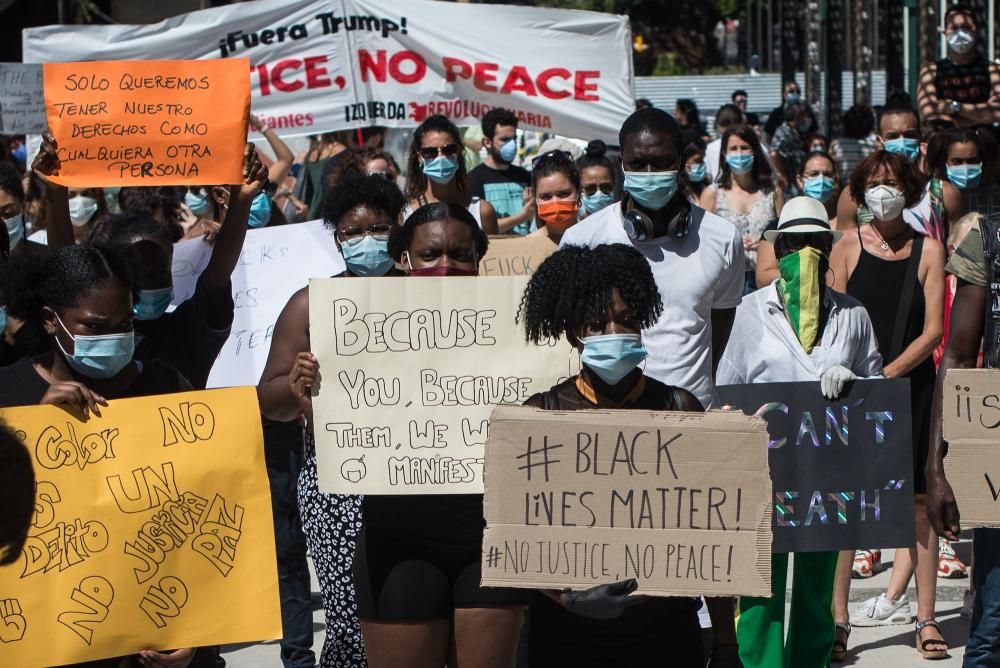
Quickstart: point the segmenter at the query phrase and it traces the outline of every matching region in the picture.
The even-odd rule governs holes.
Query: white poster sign
[[[8,135],[31,134],[41,134],[47,127],[46,112],[42,81],[42,67],[36,64],[0,63],[0,133]]]
[[[290,136],[372,125],[413,127],[432,114],[444,114],[460,125],[476,125],[488,109],[498,106],[511,109],[519,116],[521,127],[590,139],[616,140],[621,122],[634,110],[631,35],[627,17],[585,11],[414,0],[257,0],[192,12],[149,25],[52,25],[24,30],[23,61],[32,63],[88,60],[250,58],[253,110],[281,134]]]
[[[231,278],[235,311],[231,333],[209,376],[208,388],[257,385],[265,365],[276,321],[289,298],[298,290],[306,286],[310,278],[327,277],[342,273],[346,267],[331,234],[320,220],[298,224],[272,227],[248,231],[239,262]],[[212,247],[200,238],[175,245],[173,261],[174,305],[179,304],[193,295],[198,278],[210,260]]]

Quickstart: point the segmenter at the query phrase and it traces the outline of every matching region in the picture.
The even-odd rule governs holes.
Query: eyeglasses
[[[354,226],[338,231],[344,243],[352,246],[361,242],[365,236],[370,236],[379,241],[387,240],[393,227],[393,224],[383,223],[377,223],[366,227]]]
[[[458,155],[459,147],[457,144],[452,143],[437,147],[423,147],[417,150],[419,154],[425,161],[430,161],[436,159],[440,154],[449,157],[454,157]]]
[[[606,182],[605,183],[595,184],[589,184],[582,187],[582,192],[588,196],[592,196],[596,194],[598,190],[606,194],[612,194],[614,190],[614,184]]]
[[[532,161],[532,170],[536,169],[548,163],[567,164],[575,164],[571,154],[562,150],[552,150],[536,157]]]

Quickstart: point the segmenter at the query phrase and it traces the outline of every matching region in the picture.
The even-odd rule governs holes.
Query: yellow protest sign
[[[518,404],[578,370],[578,358],[565,341],[545,346],[528,345],[515,317],[528,277],[423,277],[419,278],[313,279],[310,283],[310,334],[312,350],[320,362],[322,381],[313,402],[320,487],[322,491],[359,494],[425,494],[482,493],[483,448],[488,437],[489,416],[495,404]]]
[[[53,405],[0,409],[0,418],[19,433],[33,457],[36,479],[36,511],[22,557],[11,566],[0,568],[0,666],[60,665],[129,654],[144,649],[160,650],[281,638],[281,627],[269,487],[263,459],[263,440],[255,391],[250,387],[110,401],[100,416],[84,421]]]
[[[59,144],[60,171],[52,180],[68,187],[231,184],[241,183],[250,101],[249,60],[237,59],[187,61],[109,61],[43,64],[44,91],[49,129]]]

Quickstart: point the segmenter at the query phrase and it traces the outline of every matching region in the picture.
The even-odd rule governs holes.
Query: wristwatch
[[[961,110],[961,104],[953,99],[950,104],[952,114],[958,114]]]

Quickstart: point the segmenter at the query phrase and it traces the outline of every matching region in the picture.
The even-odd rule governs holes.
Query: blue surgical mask
[[[911,162],[915,161],[919,155],[919,140],[917,139],[904,137],[895,139],[885,142],[885,150],[889,152],[895,153],[904,157]]]
[[[185,194],[185,203],[194,214],[201,216],[206,215],[210,210],[210,204],[206,195],[202,192],[196,193],[189,191]]]
[[[804,180],[804,192],[807,196],[822,202],[826,202],[834,192],[835,187],[835,183],[833,179],[829,177],[820,175],[820,176],[811,177]]]
[[[7,306],[0,307],[0,335],[1,337],[6,327],[8,319],[7,308]]]
[[[676,193],[677,187],[677,171],[653,172],[638,172],[624,171],[624,189],[638,204],[652,211],[663,209]]]
[[[982,175],[982,164],[967,164],[963,165],[946,166],[948,180],[952,182],[955,186],[961,189],[974,188],[978,186]]]
[[[726,162],[733,173],[739,175],[745,174],[751,171],[754,161],[754,155],[751,153],[732,153],[726,155]]]
[[[687,168],[687,172],[689,179],[692,183],[701,183],[707,178],[707,166],[703,161]]]
[[[366,235],[356,243],[344,242],[341,247],[342,255],[349,271],[356,276],[383,276],[393,267],[394,263],[387,251],[387,239],[379,239]]]
[[[174,297],[173,287],[167,287],[165,288],[146,290],[140,290],[138,303],[134,304],[133,311],[136,318],[141,321],[147,321],[154,320],[162,316],[166,312]]]
[[[786,102],[790,104],[793,103],[797,103],[801,102],[802,98],[801,93],[789,93],[786,97]]]
[[[254,199],[251,204],[248,222],[249,227],[254,228],[258,228],[266,226],[270,220],[271,216],[271,201],[266,192],[260,192]]]
[[[57,336],[56,343],[71,368],[79,374],[94,379],[106,379],[115,376],[131,362],[134,354],[134,332],[93,336],[71,335],[57,314],[57,320],[62,328],[74,341],[74,351],[72,355],[66,352]]]
[[[517,143],[516,139],[512,139],[500,145],[499,152],[501,160],[507,163],[513,162],[517,155]]]
[[[616,385],[645,359],[648,354],[639,334],[613,334],[588,337],[581,340],[584,347],[580,360],[585,365],[606,383],[610,385]]]
[[[599,190],[592,195],[582,195],[582,203],[587,214],[592,214],[605,208],[613,203],[614,199],[613,195]]]
[[[454,177],[458,169],[458,162],[457,158],[443,155],[440,155],[433,160],[424,162],[422,169],[426,177],[432,181],[441,185],[449,183]]]
[[[20,213],[13,217],[4,219],[9,238],[9,247],[12,251],[24,238],[24,225],[23,214]]]

